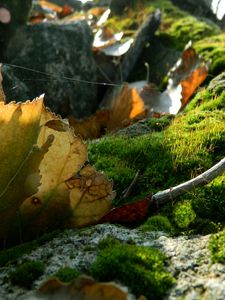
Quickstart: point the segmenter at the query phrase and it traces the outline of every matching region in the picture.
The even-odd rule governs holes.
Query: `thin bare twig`
[[[135,175],[132,181],[128,187],[122,192],[122,196],[121,198],[123,199],[129,196],[131,192],[131,191],[135,185],[137,181],[139,176],[140,170],[138,170]]]
[[[152,201],[159,206],[164,204],[175,198],[192,190],[197,187],[202,186],[207,184],[217,177],[221,175],[225,172],[225,158],[222,159],[222,160],[212,167],[203,173],[196,177],[190,180],[172,188],[167,189],[163,191],[158,192],[152,196]]]

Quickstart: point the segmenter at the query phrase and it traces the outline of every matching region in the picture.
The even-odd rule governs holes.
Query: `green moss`
[[[34,281],[40,277],[44,272],[44,270],[45,268],[43,263],[39,261],[31,261],[23,263],[19,266],[18,266],[16,270],[10,273],[10,276],[9,276],[12,283],[12,284],[20,286],[26,288],[31,288],[32,285]]]
[[[146,232],[151,231],[161,231],[166,232],[170,234],[172,234],[174,233],[174,229],[171,223],[167,217],[165,216],[158,215],[148,218],[148,219],[144,224],[139,227],[139,229]]]
[[[208,219],[204,219],[200,218],[197,217],[194,221],[193,224],[190,224],[190,228],[192,229],[192,233],[197,234],[207,235],[212,233],[216,233],[220,231],[222,226],[221,223],[216,223]]]
[[[58,273],[55,273],[54,277],[56,277],[63,282],[67,283],[77,278],[80,274],[76,269],[68,267],[62,267],[64,268],[60,268],[57,272]]]
[[[194,47],[199,54],[207,61],[211,61],[211,66],[210,64],[209,72],[210,76],[219,74],[223,71],[225,71],[225,35],[224,33],[222,34],[213,36],[202,39],[195,43],[194,42]]]
[[[173,211],[173,217],[174,221],[178,228],[182,229],[186,229],[189,227],[190,223],[194,221],[196,217],[196,215],[194,211],[190,202],[188,201],[183,201],[185,202],[177,203]]]
[[[203,38],[218,34],[220,33],[220,29],[215,25],[211,23],[207,23],[204,21],[202,21],[190,16],[186,16],[173,23],[170,27],[162,32],[161,32],[160,36],[163,40],[164,45],[165,41],[169,46],[179,50],[183,50],[184,46],[191,40],[194,41],[198,41],[203,39]]]
[[[202,172],[213,165],[216,161],[220,160],[223,153],[225,138],[225,129],[224,125],[225,117],[223,111],[202,112],[196,110],[185,115],[177,116],[166,130],[158,133],[155,132],[138,137],[123,137],[117,136],[103,138],[100,142],[89,145],[89,158],[91,163],[95,164],[96,168],[104,171],[114,182],[114,187],[119,195],[127,188],[139,169],[140,175],[131,194],[131,198],[145,193],[147,194],[168,188],[188,179]]]
[[[171,115],[167,115],[169,116],[164,116],[160,118],[152,118],[148,120],[148,124],[151,130],[157,131],[161,131],[165,129],[165,128],[169,126],[173,118],[173,116]]]
[[[161,299],[174,282],[174,280],[170,274],[165,270],[165,257],[159,250],[131,245],[119,245],[112,248],[107,248],[99,252],[96,260],[91,267],[90,272],[93,277],[98,280],[107,281],[116,280],[129,287],[136,296],[144,295],[150,299]]]
[[[192,194],[192,206],[196,213],[199,217],[208,219],[212,221],[218,221],[224,223],[225,221],[225,176],[220,176],[215,180],[211,183],[204,187],[196,190],[195,194]]]
[[[98,248],[102,250],[102,249],[111,248],[114,246],[119,245],[120,245],[120,241],[116,238],[112,236],[108,235],[107,237],[101,240],[98,244]]]
[[[224,248],[225,242],[225,228],[223,231],[217,234],[211,236],[209,243],[209,249],[211,253],[211,258],[214,263],[218,262],[221,263],[225,264],[225,246]]]

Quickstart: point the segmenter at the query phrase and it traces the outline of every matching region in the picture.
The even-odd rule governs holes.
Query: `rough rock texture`
[[[225,266],[221,264],[212,264],[209,257],[208,246],[209,236],[193,236],[187,237],[183,236],[174,238],[168,237],[162,232],[154,232],[144,233],[136,229],[132,230],[108,224],[103,224],[79,230],[68,230],[58,235],[57,237],[38,248],[28,255],[24,255],[14,264],[8,265],[0,269],[0,283],[1,287],[0,294],[0,298],[5,300],[22,299],[33,299],[35,289],[49,277],[56,273],[59,268],[67,266],[75,268],[82,273],[89,267],[96,257],[98,242],[109,235],[116,237],[123,242],[132,241],[139,245],[158,248],[166,254],[168,258],[168,269],[177,279],[176,283],[165,298],[169,300],[178,299],[186,299],[190,300],[201,299],[221,300],[225,298]],[[27,260],[42,260],[46,265],[45,274],[34,283],[33,291],[28,291],[18,287],[12,286],[7,278],[10,272],[15,268],[16,264]]]
[[[22,68],[14,68],[14,75],[24,83],[29,88],[29,98],[34,98],[45,92],[46,96],[46,104],[55,112],[64,116],[71,114],[80,117],[90,115],[96,107],[96,86],[82,82],[78,80],[96,81],[96,68],[91,51],[92,35],[90,28],[85,21],[78,21],[66,24],[60,23],[44,23],[28,26],[23,29],[18,31],[14,37],[10,42],[7,52],[7,59],[12,64],[22,66]],[[36,72],[23,69],[28,67]],[[6,98],[11,99],[12,97],[9,93]],[[19,94],[17,100],[23,100]],[[15,84],[12,81],[11,85]]]
[[[18,77],[16,77],[14,73],[14,69],[8,66],[4,65],[2,65],[1,72],[2,72],[3,80],[3,86],[6,97],[8,101],[8,102],[16,100],[22,101],[28,100],[30,99],[29,94],[29,89],[26,85],[25,82],[21,81]]]
[[[31,8],[32,2],[32,0],[0,0],[0,51],[1,59],[4,52],[4,50],[9,40],[13,35],[18,28],[25,25],[27,21],[28,15]]]

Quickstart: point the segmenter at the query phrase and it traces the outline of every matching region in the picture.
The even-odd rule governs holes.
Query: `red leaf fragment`
[[[59,13],[59,17],[62,18],[63,18],[73,13],[74,11],[72,7],[66,4],[62,7],[62,11]]]
[[[151,201],[151,197],[147,197],[134,203],[126,204],[120,207],[114,208],[102,218],[99,222],[105,223],[106,222],[115,223],[130,224],[130,223],[142,221],[147,217],[148,213],[148,209]]]

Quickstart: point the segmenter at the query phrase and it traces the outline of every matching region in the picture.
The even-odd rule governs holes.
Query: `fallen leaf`
[[[111,209],[111,204],[113,196],[112,187],[112,183],[102,173],[98,173],[92,166],[84,166],[87,159],[87,147],[80,137],[74,135],[74,132],[67,121],[61,119],[46,109],[43,108],[41,118],[41,128],[37,143],[42,144],[50,134],[54,136],[54,140],[48,152],[45,156],[40,165],[41,183],[37,193],[26,199],[20,207],[20,212],[21,218],[25,227],[26,237],[32,237],[43,232],[58,228],[84,226],[88,224],[96,223],[105,213]]]
[[[177,114],[181,110],[187,105],[188,101],[192,95],[199,86],[206,78],[208,74],[208,65],[205,60],[198,56],[195,50],[193,49],[191,44],[189,43],[182,54],[182,56],[171,70],[169,73],[169,79],[167,89],[162,93],[159,92],[156,87],[152,84],[147,85],[141,90],[140,95],[144,101],[145,105],[149,107],[150,111],[153,113],[164,113]]]
[[[106,45],[108,46],[101,49],[99,50],[105,54],[105,55],[115,57],[119,57],[125,54],[130,48],[134,41],[134,40],[132,37],[124,42],[118,41],[114,41],[116,42],[110,45]]]
[[[96,282],[93,278],[86,276],[82,276],[68,284],[65,284],[54,278],[49,280],[42,285],[38,291],[38,293],[41,297],[43,295],[48,296],[48,299],[55,299],[55,297],[66,300],[72,299],[81,300],[126,300],[130,299],[130,295],[128,293],[126,289],[117,284],[113,282],[102,283]]]
[[[29,101],[25,103],[16,103],[12,102],[8,104],[0,103],[0,138],[1,142],[0,159],[1,163],[0,174],[0,217],[1,221],[0,234],[0,238],[5,238],[12,221],[15,217],[18,210],[24,199],[36,192],[40,183],[39,166],[45,154],[48,150],[53,140],[53,137],[48,137],[38,146],[36,145],[39,133],[41,114],[43,103],[43,98],[39,98],[31,102]]]
[[[109,121],[107,127],[107,129],[109,132],[116,129],[121,128],[130,124],[132,120],[145,117],[146,115],[146,110],[145,105],[142,99],[136,89],[132,88],[130,89],[128,85],[129,84],[125,84],[118,95],[117,96],[112,102],[110,110],[110,116]]]
[[[114,34],[112,30],[108,27],[101,27],[96,33],[94,37],[93,46],[95,48],[99,48],[97,49],[108,47],[108,46],[113,44],[120,40],[122,38],[123,34],[122,32]]]
[[[109,108],[98,112],[92,116],[83,120],[76,120],[73,116],[69,117],[69,121],[70,125],[74,128],[76,134],[80,135],[86,139],[91,139],[99,137],[105,133],[110,132],[116,129],[124,127],[141,118],[143,118],[148,114],[143,101],[136,89],[132,88],[129,88],[128,84],[125,84],[114,99],[112,100]]]
[[[63,10],[64,9],[60,6],[48,1],[43,0],[39,0],[39,2],[40,6],[44,8],[45,9],[46,9],[56,12],[58,14],[60,14]]]
[[[91,224],[96,223],[111,209],[112,203],[113,194],[112,189],[112,182],[108,180],[106,176],[102,173],[97,172],[93,166],[87,165],[77,174],[66,182],[67,186],[70,191],[70,206],[73,212],[73,215],[69,222],[68,227],[78,227],[85,226]]]
[[[73,13],[74,11],[74,9],[70,6],[66,4],[62,7],[62,11],[59,13],[59,17],[62,18],[63,18]]]
[[[150,203],[150,198],[146,198],[132,203],[126,204],[122,206],[114,208],[105,215],[103,217],[100,221],[100,222],[104,223],[106,222],[124,224],[131,224],[137,222],[143,221],[147,216]]]
[[[70,125],[74,128],[75,132],[78,136],[80,136],[86,140],[90,138],[94,139],[98,138],[106,133],[107,124],[109,119],[109,110],[101,110],[103,111],[98,111],[92,116],[88,118],[82,120],[78,120],[73,117],[72,116],[68,118]]]

